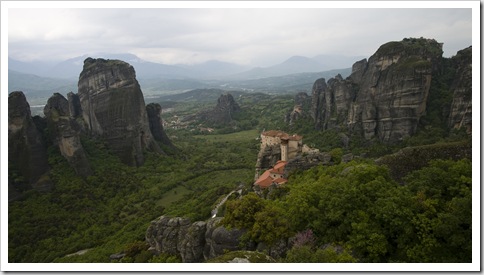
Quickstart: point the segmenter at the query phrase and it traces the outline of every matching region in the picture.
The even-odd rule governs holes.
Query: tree
[[[256,222],[255,215],[264,208],[265,204],[264,200],[262,199],[254,193],[248,193],[247,195],[242,197],[240,200],[230,200],[226,202],[226,210],[225,215],[221,223],[229,227],[242,228],[251,229],[255,222]]]
[[[257,242],[263,242],[269,245],[273,245],[276,241],[290,237],[292,235],[291,226],[289,218],[285,214],[284,209],[274,203],[268,203],[263,209],[255,214],[255,221],[253,227],[249,231],[251,238]]]

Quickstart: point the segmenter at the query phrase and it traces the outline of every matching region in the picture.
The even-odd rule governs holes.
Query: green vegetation
[[[192,221],[208,219],[211,211],[218,200],[242,184],[252,184],[258,142],[253,137],[254,131],[230,135],[226,141],[220,136],[207,141],[204,137],[195,137],[187,131],[178,131],[174,144],[180,148],[176,155],[166,156],[147,153],[145,164],[138,168],[126,166],[108,152],[104,144],[87,139],[81,140],[94,170],[94,175],[86,179],[79,178],[57,149],[51,147],[49,151],[49,162],[52,168],[50,175],[55,187],[51,193],[41,193],[34,191],[28,191],[23,199],[9,204],[9,262],[111,262],[109,255],[126,251],[129,244],[144,240],[144,235],[151,220],[165,214],[189,217]],[[143,256],[123,257],[123,261],[160,261],[164,259],[151,259],[143,252]],[[85,249],[90,249],[86,254],[67,257],[64,256]],[[164,260],[174,262],[173,258]]]
[[[294,105],[293,96],[273,96],[261,94],[243,95],[236,99],[243,111],[234,117],[236,127],[219,128],[213,133],[200,133],[194,124],[182,129],[166,129],[168,135],[178,149],[166,156],[146,152],[146,161],[142,167],[128,167],[110,153],[105,144],[88,139],[81,140],[95,173],[86,179],[80,179],[55,147],[49,147],[50,178],[56,186],[50,194],[27,190],[21,200],[9,203],[9,262],[135,262],[168,263],[182,262],[178,256],[163,254],[154,256],[146,250],[144,236],[151,221],[162,215],[189,217],[192,221],[208,219],[214,206],[231,191],[241,186],[245,187],[241,200],[233,195],[218,212],[226,226],[247,229],[242,241],[262,242],[267,245],[275,244],[281,239],[293,239],[293,246],[279,262],[471,262],[472,194],[470,141],[459,132],[449,134],[438,106],[449,104],[448,91],[452,71],[438,79],[443,90],[431,92],[430,96],[438,103],[429,103],[428,112],[417,134],[399,145],[389,146],[374,141],[370,142],[337,130],[315,131],[311,118],[303,118],[295,125],[287,126],[283,117]],[[304,136],[304,143],[331,154],[333,166],[319,166],[309,170],[291,172],[288,184],[268,194],[265,200],[251,191],[259,143],[257,139],[263,129],[279,129]],[[162,116],[167,120],[191,114],[214,105],[189,102],[166,105],[175,110]],[[276,262],[262,253],[238,251],[227,253],[209,262],[225,262],[235,258],[247,258],[252,262]],[[367,157],[347,163],[342,161],[346,153]],[[9,178],[14,183],[21,182],[18,171],[9,168]],[[110,254],[125,253],[123,259],[111,260]],[[65,256],[86,249],[90,249],[82,255]],[[403,146],[412,146],[395,155]],[[381,157],[376,163],[369,158]]]
[[[401,41],[394,41],[386,43],[380,46],[377,52],[378,55],[391,55],[404,52],[404,50],[407,54],[411,55],[424,52],[436,56],[442,56],[442,48],[440,44],[436,41],[432,39],[418,38],[405,38]]]
[[[447,160],[434,160],[427,166],[409,173],[404,179],[404,185],[397,184],[392,178],[387,168],[368,161],[353,162],[327,167],[317,167],[307,171],[294,174],[287,185],[288,194],[276,200],[264,200],[250,194],[241,199],[228,203],[224,223],[248,229],[250,238],[269,243],[273,242],[274,235],[283,232],[314,232],[314,238],[305,237],[310,241],[298,241],[281,261],[296,262],[471,262],[472,258],[471,171],[471,162],[465,158],[459,161]],[[269,225],[257,226],[259,216],[266,217],[265,221]],[[336,246],[343,248],[337,253]]]

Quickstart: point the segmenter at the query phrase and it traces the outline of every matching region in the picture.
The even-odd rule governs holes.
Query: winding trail
[[[212,218],[215,218],[217,215],[219,207],[221,207],[233,193],[237,192],[240,196],[242,193],[242,188],[240,185],[238,188],[232,191],[217,204],[215,208],[211,211],[211,214]]]

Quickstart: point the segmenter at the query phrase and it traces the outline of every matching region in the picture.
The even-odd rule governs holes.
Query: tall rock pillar
[[[103,139],[114,153],[120,157],[123,162],[129,165],[138,166],[144,163],[143,150],[147,149],[156,152],[162,152],[152,135],[150,129],[143,95],[136,77],[134,68],[124,61],[87,58],[84,62],[84,66],[79,78],[78,87],[78,93],[82,110],[82,116],[86,124],[87,131],[91,136]]]

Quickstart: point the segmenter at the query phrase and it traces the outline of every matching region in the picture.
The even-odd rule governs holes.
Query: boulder
[[[210,259],[221,255],[229,251],[233,251],[240,250],[239,243],[239,239],[245,231],[240,229],[232,229],[230,230],[222,226],[217,225],[222,218],[213,218],[207,225],[207,231],[205,235],[206,243],[205,247],[204,254],[205,259]]]
[[[192,223],[187,219],[177,217],[173,218],[165,216],[162,216],[151,223],[146,232],[146,240],[152,252],[156,254],[165,253],[180,256],[185,263],[200,262],[217,257],[224,254],[225,252],[239,250],[239,238],[245,231],[237,229],[227,229],[219,224],[221,218],[216,218],[205,221],[199,221]]]
[[[181,238],[180,243],[180,253],[183,263],[192,263],[199,262],[203,261],[204,257],[203,253],[206,242],[205,238],[206,228],[206,222],[202,221],[198,221],[190,225],[184,238]]]

